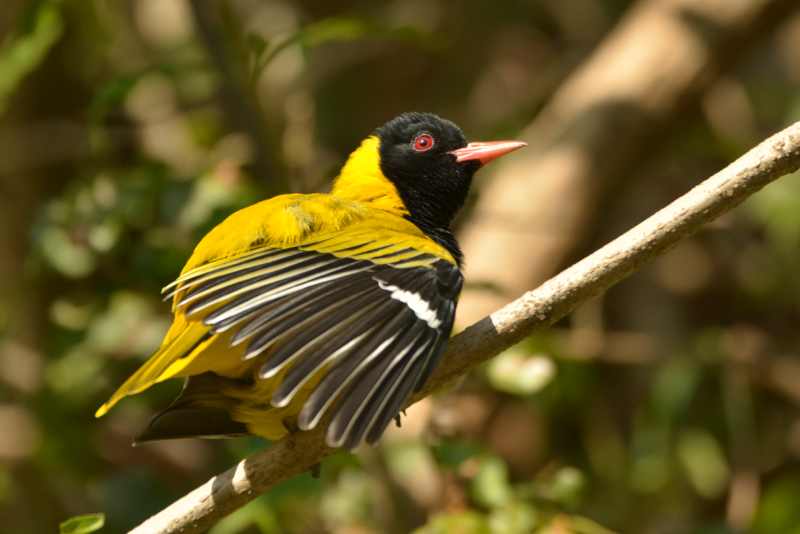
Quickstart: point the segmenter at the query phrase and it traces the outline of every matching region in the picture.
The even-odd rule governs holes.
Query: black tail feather
[[[146,429],[135,439],[134,446],[145,442],[185,438],[226,438],[247,435],[248,431],[245,424],[232,420],[225,409],[202,407],[187,407],[185,408],[169,408],[153,418]]]
[[[180,395],[168,408],[155,416],[144,431],[135,439],[134,445],[151,441],[187,438],[220,438],[241,436],[249,434],[245,424],[234,420],[229,416],[234,400],[221,394],[222,388],[232,385],[235,381],[208,373],[188,378]]]

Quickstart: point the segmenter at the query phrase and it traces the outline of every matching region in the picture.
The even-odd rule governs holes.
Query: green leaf
[[[352,18],[337,17],[323,20],[319,22],[306,26],[298,35],[299,39],[305,47],[315,47],[328,42],[337,41],[350,41],[362,38],[372,33],[373,26],[364,20]]]
[[[582,494],[587,484],[586,477],[579,469],[572,467],[566,466],[561,468],[551,477],[544,481],[540,482],[540,495],[545,498],[566,507],[576,507],[579,503]]]
[[[5,42],[0,49],[0,115],[4,112],[10,96],[25,77],[37,68],[63,33],[63,22],[57,1],[46,1],[34,5],[33,12],[29,15],[31,23]]]
[[[493,509],[489,515],[488,522],[490,529],[493,534],[512,534],[534,532],[534,527],[538,524],[537,510],[529,503],[518,501],[512,501],[507,505],[500,508]]]
[[[768,482],[761,499],[758,504],[758,508],[751,532],[758,534],[769,534],[778,532],[789,534],[800,534],[800,509],[797,505],[797,498],[800,493],[800,481],[796,474],[789,473]]]
[[[64,521],[59,525],[59,534],[88,534],[100,530],[105,525],[105,514],[101,513],[94,513],[75,516]]]
[[[727,487],[730,475],[730,471],[722,448],[712,434],[702,429],[691,429],[683,431],[679,439],[677,450],[679,458],[685,467],[689,480],[697,492],[702,496],[710,499],[720,497]]]
[[[41,254],[52,267],[66,277],[78,279],[87,277],[96,268],[96,258],[90,248],[84,243],[76,242],[71,236],[68,230],[60,226],[52,225],[43,230],[40,236],[39,246]]]
[[[509,482],[508,471],[506,465],[501,458],[491,456],[484,459],[481,463],[478,472],[472,482],[472,495],[476,502],[488,508],[499,507],[509,502],[513,495],[512,489]]]

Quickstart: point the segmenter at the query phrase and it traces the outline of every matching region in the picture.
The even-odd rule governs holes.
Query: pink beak
[[[465,147],[448,152],[455,156],[457,162],[478,161],[484,165],[497,158],[520,148],[527,146],[527,143],[520,141],[494,141],[490,142],[474,142],[470,143]]]

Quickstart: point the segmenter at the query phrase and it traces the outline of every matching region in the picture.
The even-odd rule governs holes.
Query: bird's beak
[[[527,146],[527,143],[520,141],[494,141],[490,142],[474,142],[470,143],[465,147],[448,152],[455,156],[457,162],[461,163],[469,161],[478,161],[484,165],[497,158],[520,148]]]

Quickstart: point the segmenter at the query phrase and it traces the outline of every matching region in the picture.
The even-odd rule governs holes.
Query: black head
[[[517,141],[502,141],[483,143],[468,143],[461,129],[452,122],[430,113],[409,112],[396,117],[379,128],[375,132],[380,142],[380,165],[383,175],[394,184],[409,214],[408,218],[430,236],[448,248],[459,262],[461,254],[449,229],[449,225],[465,201],[475,172],[483,165],[500,156],[525,145]]]
[[[452,122],[429,113],[408,112],[396,117],[376,130],[380,143],[380,159],[381,171],[396,187],[414,223],[447,228],[467,197],[473,176],[480,166],[478,160],[459,163],[451,152],[467,146],[466,138],[460,128]]]

